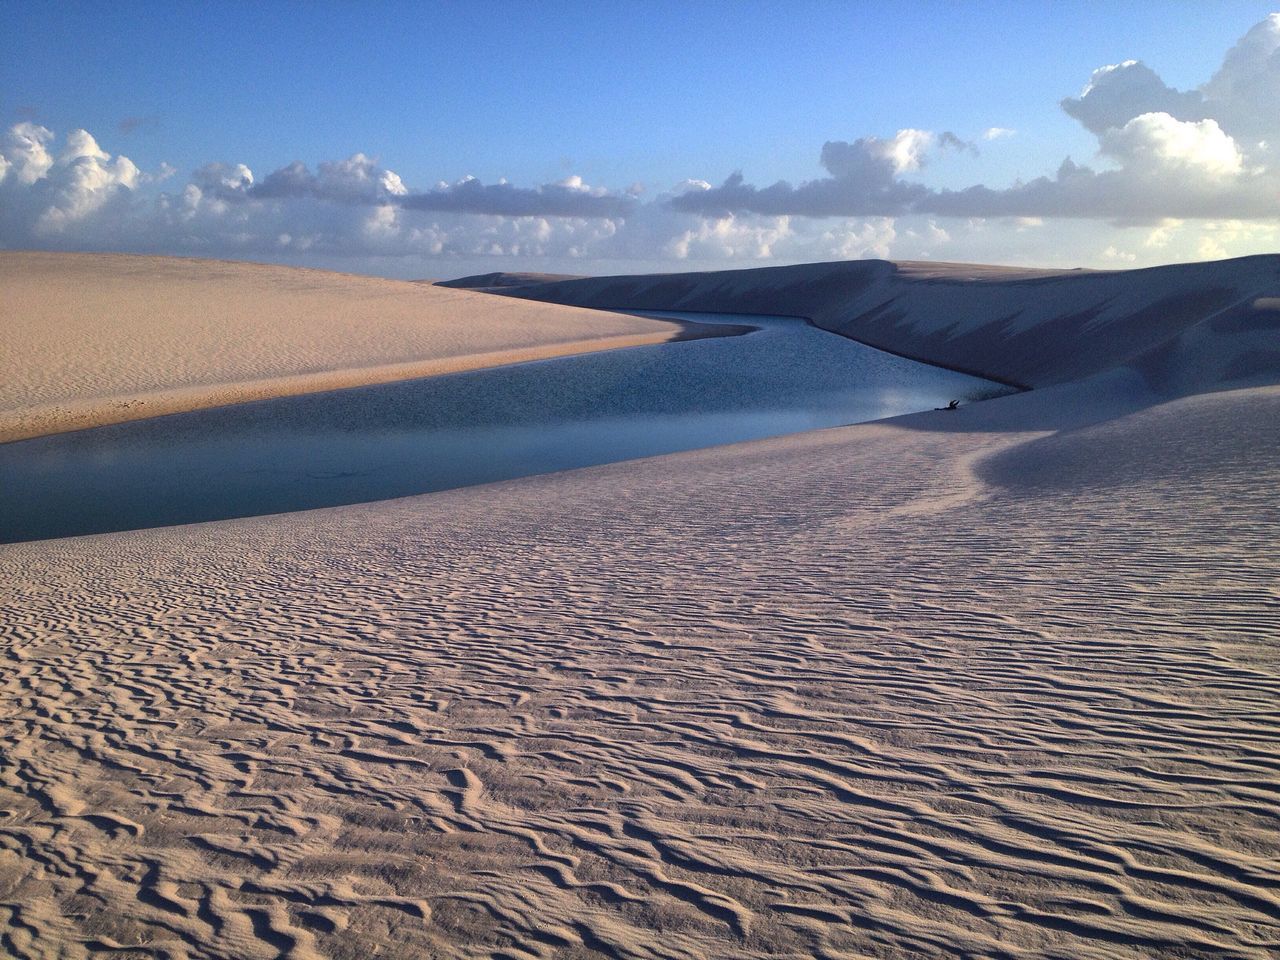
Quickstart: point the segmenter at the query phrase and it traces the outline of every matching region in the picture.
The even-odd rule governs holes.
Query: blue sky
[[[317,2],[250,4],[0,4],[0,121],[9,130],[8,174],[0,186],[0,245],[124,249],[279,260],[402,276],[453,275],[475,269],[551,269],[582,272],[682,269],[875,255],[1111,266],[1272,250],[1278,224],[1269,206],[1271,147],[1239,100],[1280,90],[1280,57],[1254,49],[1249,84],[1220,82],[1199,101],[1170,103],[1132,67],[1111,84],[1134,115],[1107,114],[1116,127],[1092,129],[1058,103],[1080,95],[1095,69],[1138,59],[1169,91],[1195,92],[1215,78],[1231,48],[1271,12],[1260,3],[509,3],[367,4]],[[577,207],[531,194],[516,205],[477,189],[503,179],[522,191],[565,182],[556,192],[622,198],[613,206]],[[33,129],[54,162],[44,177],[15,176]],[[312,174],[360,154],[364,162],[303,183],[297,174],[264,191],[264,178],[298,161]],[[1058,169],[1067,156],[1098,173],[1131,171],[1130,180],[1065,184]],[[1163,210],[1141,190],[1152,178],[1197,200]],[[453,199],[403,200],[469,176],[481,182]],[[851,145],[854,166],[834,171],[819,161],[828,142]],[[997,197],[933,197],[899,187],[958,192],[977,184],[1003,192]],[[1057,176],[1051,196],[1005,196],[1017,184]],[[758,195],[778,181],[818,184],[808,193]],[[721,188],[738,170],[754,193]],[[358,196],[348,188],[352,177],[383,186]],[[887,180],[866,174],[865,164],[884,162]],[[672,208],[672,197],[693,188],[701,195]],[[246,168],[252,180],[208,173]],[[895,140],[901,130],[928,136]]]

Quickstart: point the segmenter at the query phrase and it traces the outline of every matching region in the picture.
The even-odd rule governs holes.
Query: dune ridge
[[[496,300],[473,293],[405,282],[259,264],[111,254],[0,252],[0,285],[5,347],[0,353],[0,442],[209,406],[436,374],[589,351],[663,342],[681,336],[682,325],[586,310]]]
[[[891,352],[1019,386],[1038,387],[1074,381],[1126,364],[1152,374],[1169,396],[1190,394],[1226,382],[1241,386],[1266,382],[1280,367],[1280,341],[1274,316],[1280,296],[1280,254],[1120,271],[1045,270],[978,265],[865,260],[699,273],[604,277],[508,285],[483,277],[489,292],[538,301],[608,309],[677,310],[800,315],[822,327]],[[1183,355],[1168,366],[1171,353]],[[470,285],[470,277],[453,284]]]

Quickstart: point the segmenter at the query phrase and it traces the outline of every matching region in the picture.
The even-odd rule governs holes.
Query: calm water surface
[[[603,352],[405,382],[236,405],[0,445],[0,543],[281,512],[377,500],[892,416],[999,391],[995,383],[888,355],[791,318],[648,312],[682,320],[752,325],[755,333]]]

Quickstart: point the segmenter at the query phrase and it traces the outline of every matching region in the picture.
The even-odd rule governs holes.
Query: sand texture
[[[1280,369],[1272,352],[1280,314],[1256,289],[1199,320],[1148,324],[1148,343],[1110,344],[1110,323],[1059,362],[1101,365],[1088,379],[940,412],[374,504],[0,547],[0,955],[28,958],[463,958],[472,959],[1001,958],[1005,960],[1271,959],[1280,954]],[[995,363],[1020,333],[967,320]],[[1224,289],[1252,271],[1275,270],[1267,258],[1220,265]],[[1064,320],[1042,330],[1061,344],[1086,336]],[[1002,297],[1028,281],[985,273]],[[914,326],[892,326],[909,347]]]
[[[1254,381],[1258,363],[1280,369],[1280,255],[1122,271],[1046,271],[964,264],[858,261],[701,273],[594,278],[509,286],[484,277],[489,289],[514,296],[580,306],[798,315],[868,344],[918,359],[1022,386],[1042,386],[1073,381],[1124,364],[1161,367],[1173,353],[1197,353],[1174,359],[1178,393],[1196,392],[1229,379],[1242,386]],[[1216,341],[1213,353],[1197,352],[1205,335]],[[1231,342],[1221,342],[1218,333],[1232,331]]]
[[[359,507],[8,547],[0,552],[0,811],[0,949],[15,956],[656,958],[833,957],[1272,958],[1280,948],[1280,554],[1280,389],[1215,393],[1096,420],[1107,405],[1054,422],[1070,397],[1027,394],[964,409]]]
[[[590,311],[508,301],[427,285],[255,264],[118,255],[0,252],[0,442],[61,431],[221,404],[435,374],[598,349],[662,342],[679,333],[679,325]]]

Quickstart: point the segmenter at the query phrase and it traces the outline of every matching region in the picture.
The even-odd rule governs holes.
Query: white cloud
[[[111,156],[100,148],[96,140],[86,131],[82,129],[75,129],[67,136],[64,148],[59,155],[57,162],[65,165],[74,163],[79,160],[87,160],[93,162],[105,162],[110,160]]]
[[[10,171],[0,186],[0,244],[170,252],[182,254],[249,257],[522,258],[596,259],[603,257],[650,260],[678,257],[693,262],[770,259],[789,246],[814,240],[794,238],[786,218],[747,216],[723,224],[676,213],[661,204],[643,204],[572,176],[534,189],[503,183],[485,185],[468,178],[425,193],[412,193],[398,176],[362,154],[310,168],[296,163],[260,178],[245,164],[211,163],[200,167],[180,189],[141,196],[142,175],[127,157],[113,157],[86,131],[73,132],[46,166],[37,149],[53,150],[56,138],[45,130],[16,129],[5,142],[17,148],[0,155],[8,168],[43,170],[44,175],[27,185]],[[579,209],[611,215],[565,216]],[[828,248],[816,243],[811,248],[821,257]],[[698,183],[687,183],[680,190],[699,189]]]
[[[257,183],[251,181],[242,189],[260,198],[310,197],[336,202],[376,204],[407,195],[408,191],[397,173],[383,168],[374,160],[361,153],[357,153],[342,161],[320,163],[313,174],[305,164],[294,162],[269,174]]]
[[[892,138],[879,146],[880,153],[891,163],[895,174],[919,170],[922,165],[925,152],[934,142],[934,135],[927,131],[909,128],[901,130]]]
[[[1002,127],[994,126],[986,129],[981,136],[984,141],[991,141],[1011,137],[1015,135],[1016,131],[1012,129]]]
[[[230,197],[243,198],[254,184],[254,176],[251,170],[244,164],[229,165],[214,161],[199,168],[193,174],[192,183],[204,192],[224,199]]]
[[[1140,115],[1129,120],[1119,129],[1108,129],[1101,137],[1100,144],[1102,152],[1139,171],[1161,173],[1171,171],[1184,171],[1216,178],[1237,176],[1244,169],[1244,159],[1234,140],[1223,131],[1215,120],[1180,121],[1166,113],[1153,112]]]
[[[1196,256],[1200,259],[1221,259],[1255,252],[1260,248],[1273,250],[1280,237],[1280,225],[1237,220],[1208,221],[1201,225],[1196,247]]]
[[[1217,118],[1225,129],[1238,138],[1250,141],[1280,140],[1280,13],[1272,13],[1248,31],[1226,55],[1222,66],[1202,88],[1207,115]]]
[[[54,134],[46,128],[21,122],[7,130],[0,149],[3,197],[0,206],[0,242],[13,243],[13,234],[30,242],[33,238],[61,235],[114,202],[127,205],[129,197],[141,182],[141,172],[128,157],[113,157],[85,130],[74,130],[65,138],[61,151],[53,152]]]
[[[47,147],[54,137],[51,130],[31,123],[17,123],[5,133],[0,149],[5,159],[5,172],[22,184],[31,185],[45,177],[55,160]]]
[[[1118,249],[1114,245],[1110,245],[1102,252],[1102,259],[1109,261],[1116,261],[1127,264],[1131,264],[1135,262],[1137,258],[1136,254]]]
[[[383,204],[372,209],[365,219],[362,228],[363,233],[368,237],[380,240],[385,240],[397,237],[400,233],[399,212],[395,206],[388,204]]]
[[[756,223],[750,218],[727,217],[719,220],[700,220],[669,240],[662,252],[676,260],[689,260],[769,259],[773,254],[775,245],[790,235],[790,219],[785,217],[767,219]]]
[[[891,255],[894,242],[897,237],[895,219],[886,217],[860,221],[847,221],[826,231],[821,238],[825,258],[858,259],[871,257],[885,259]]]
[[[1200,119],[1204,117],[1202,96],[1197,92],[1180,92],[1168,87],[1154,71],[1139,61],[1129,60],[1118,64],[1108,65],[1095,70],[1079,98],[1067,98],[1061,102],[1062,108],[1090,131],[1100,135],[1108,130],[1122,127],[1131,119],[1145,113],[1160,112],[1182,119]]]
[[[1185,221],[1174,218],[1167,218],[1149,232],[1143,241],[1143,245],[1150,248],[1161,248],[1168,247]]]
[[[1213,120],[1248,151],[1265,141],[1280,138],[1280,50],[1280,13],[1273,13],[1250,29],[1224,57],[1222,65],[1208,81],[1197,89],[1182,91],[1169,87],[1154,71],[1139,61],[1131,60],[1097,69],[1080,97],[1062,101],[1063,109],[1097,135],[1122,127],[1135,118],[1148,113],[1164,113],[1183,121]]]

